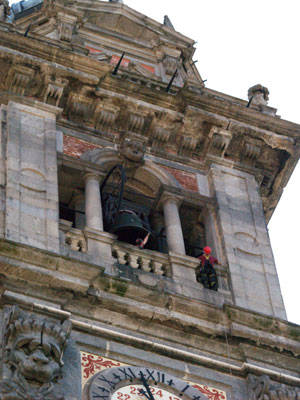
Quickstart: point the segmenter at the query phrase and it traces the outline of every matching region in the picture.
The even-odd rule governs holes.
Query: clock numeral
[[[183,390],[182,389],[180,394],[183,394],[190,386],[191,385],[186,385]]]
[[[193,399],[194,400],[202,400],[202,397],[200,396],[195,396],[194,394]]]
[[[113,373],[114,378],[116,379],[120,382],[122,380],[120,376],[115,373]]]
[[[147,368],[146,371],[148,373],[148,377],[145,379],[149,379],[151,378],[155,383],[156,385],[157,383],[157,382],[154,376],[155,370],[149,371]]]
[[[157,375],[158,377],[157,382],[159,382],[164,383],[165,381],[165,374],[163,373],[159,373],[161,372],[157,371]]]
[[[168,381],[167,380],[167,384],[170,386],[174,385],[174,383],[172,379]]]
[[[112,389],[116,388],[115,387],[115,383],[114,382],[109,380],[104,376],[98,376],[98,379],[99,381],[107,383],[110,387]]]
[[[95,392],[92,392],[93,399],[94,398],[108,399],[108,396],[106,395],[100,395]]]
[[[127,368],[118,368],[119,371],[124,375],[124,379],[129,379],[131,383],[132,381],[133,380],[131,379],[136,378],[136,377],[132,370],[129,368],[125,369]],[[127,372],[128,370],[129,372],[129,373]]]
[[[130,369],[132,368],[128,368],[128,370],[134,379],[135,377],[136,379],[136,376],[132,370]]]
[[[96,386],[97,388],[103,392],[107,392],[109,393],[111,392],[107,389],[101,386]]]

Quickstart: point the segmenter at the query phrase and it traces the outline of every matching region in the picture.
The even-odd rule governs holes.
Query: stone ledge
[[[99,292],[101,302],[105,297],[108,308],[112,306],[116,308],[119,302],[122,310],[125,296],[135,306],[137,315],[143,319],[145,305],[154,307],[159,311],[156,315],[164,315],[165,321],[170,324],[170,312],[185,316],[174,321],[175,325],[183,323],[186,316],[194,318],[195,314],[199,323],[193,324],[194,333],[198,332],[204,334],[220,336],[224,337],[225,331],[223,325],[228,327],[227,335],[233,338],[248,338],[250,329],[250,342],[255,343],[259,337],[262,345],[274,349],[291,351],[299,353],[299,346],[297,342],[300,334],[299,327],[286,321],[270,317],[231,305],[220,306],[209,304],[202,300],[188,298],[181,295],[164,292],[160,289],[161,296],[157,296],[159,288],[151,289],[103,275],[103,269],[93,265],[64,258],[55,254],[31,248],[31,247],[0,240],[1,252],[1,272],[3,276],[11,279],[11,285],[18,281],[26,281],[28,285],[37,285],[49,288],[70,290],[81,293],[87,296],[87,291],[92,282],[95,290]],[[111,293],[103,297],[101,293]],[[217,325],[222,321],[219,329]],[[5,277],[3,283],[5,290]],[[292,339],[286,340],[291,335]],[[202,324],[201,320],[206,322]]]

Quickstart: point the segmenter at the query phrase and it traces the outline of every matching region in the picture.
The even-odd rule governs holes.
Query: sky
[[[172,23],[177,31],[195,40],[197,49],[194,58],[202,79],[207,79],[206,87],[246,100],[248,88],[259,82],[270,90],[269,105],[278,109],[277,113],[281,118],[300,124],[300,81],[299,76],[300,68],[299,45],[300,27],[299,23],[300,5],[299,0],[225,0],[151,0],[124,0],[126,5],[162,23],[164,15],[168,15]],[[299,199],[300,195],[300,164],[298,164],[285,190],[268,226],[283,297],[289,320],[300,325],[300,263],[298,256],[300,217]]]
[[[259,82],[270,90],[269,105],[278,109],[278,113],[282,118],[300,124],[299,100],[300,92],[300,84],[299,75],[300,67],[299,46],[300,26],[299,22],[300,6],[299,0],[187,0],[183,1],[177,0],[124,0],[126,5],[162,23],[164,15],[168,15],[177,31],[195,40],[197,49],[193,60],[198,60],[197,67],[207,87],[246,100],[248,88]],[[287,186],[268,226],[284,301],[289,321],[300,324],[300,264],[298,257],[300,214],[299,200],[300,184],[300,164],[298,164]]]

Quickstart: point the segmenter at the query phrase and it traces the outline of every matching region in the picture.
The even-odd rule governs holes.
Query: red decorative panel
[[[214,388],[211,388],[205,385],[200,385],[194,384],[193,387],[197,389],[203,394],[210,400],[226,400],[226,396],[225,392]]]
[[[184,188],[191,191],[197,192],[198,190],[196,175],[193,173],[188,172],[168,167],[164,166],[162,167],[165,169],[176,178],[176,179],[182,186]]]
[[[64,154],[76,158],[80,158],[81,155],[85,152],[89,150],[92,150],[96,148],[101,148],[101,147],[90,143],[71,136],[64,135],[63,142],[63,150]]]
[[[102,51],[88,46],[85,47],[89,50],[90,54],[97,54],[102,53]]]
[[[141,66],[153,74],[155,73],[155,68],[152,66],[151,66],[144,64],[140,64]]]
[[[119,62],[120,58],[119,56],[115,55],[114,54],[111,58],[111,59],[110,63],[114,65],[115,65]],[[128,59],[123,58],[122,63],[121,61],[121,66],[127,68],[129,66],[130,60]]]
[[[104,369],[115,367],[121,365],[121,363],[112,361],[104,358],[102,357],[101,356],[83,352],[82,354],[81,352],[81,361],[83,376],[84,379],[88,379],[89,377],[94,375],[95,373],[100,371]]]

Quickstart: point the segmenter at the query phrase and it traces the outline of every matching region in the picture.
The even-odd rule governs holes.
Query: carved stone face
[[[131,161],[136,162],[140,162],[143,160],[145,151],[144,145],[140,142],[132,140],[125,140],[122,147],[121,152],[123,156]]]
[[[52,381],[59,376],[60,370],[61,369],[60,356],[61,352],[59,346],[54,342],[46,341],[41,343],[41,341],[36,338],[24,337],[19,337],[14,344],[11,350],[11,360],[19,372],[23,375],[25,379],[38,381],[40,383],[47,383]]]

